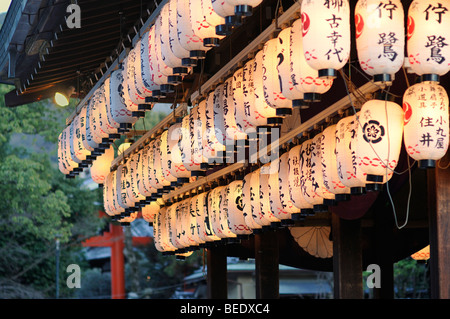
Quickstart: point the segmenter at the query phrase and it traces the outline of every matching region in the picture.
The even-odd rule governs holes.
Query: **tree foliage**
[[[73,254],[80,249],[80,238],[95,235],[102,222],[96,213],[101,206],[96,206],[101,200],[100,191],[92,191],[82,186],[82,181],[78,179],[67,179],[57,170],[56,157],[56,143],[59,134],[65,126],[65,119],[73,109],[73,105],[67,109],[57,108],[47,100],[13,108],[5,107],[3,95],[11,90],[10,86],[0,85],[0,190],[2,197],[0,204],[0,230],[2,237],[0,244],[0,298],[42,298],[55,296],[55,238],[58,237],[61,243],[61,257],[60,282],[64,282],[64,266],[73,263],[84,265],[78,254]],[[69,290],[61,289],[61,294],[71,294]]]

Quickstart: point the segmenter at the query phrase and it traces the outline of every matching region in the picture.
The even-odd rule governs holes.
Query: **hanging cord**
[[[380,161],[385,165],[386,171],[386,186],[387,192],[393,211],[394,218],[397,229],[402,229],[408,223],[410,207],[410,202],[412,191],[411,168],[408,156],[407,163],[408,161],[409,185],[409,191],[407,205],[406,217],[405,221],[403,225],[399,226],[394,202],[390,193],[389,185],[389,181],[387,179],[388,174],[388,170],[392,171],[393,173],[398,174],[396,171],[388,167],[388,163],[384,163],[373,147],[372,143],[368,143]],[[344,80],[345,85],[347,93],[347,95],[349,98],[351,106],[355,114],[357,113],[352,100],[347,83],[346,79],[341,68],[340,73]],[[390,86],[386,92],[385,103],[385,113],[387,119],[387,99],[389,92]],[[387,125],[388,148],[390,147],[389,130],[389,126]],[[358,117],[357,116],[356,120],[359,126],[362,127]],[[389,163],[389,157],[388,160]]]

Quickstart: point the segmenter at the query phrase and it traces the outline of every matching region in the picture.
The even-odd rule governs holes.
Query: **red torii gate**
[[[110,260],[111,266],[111,299],[125,299],[125,283],[124,260],[124,255],[123,251],[124,247],[124,236],[122,226],[111,223],[109,225],[110,230],[102,235],[92,237],[82,242],[83,247],[111,247],[111,256]],[[145,245],[152,242],[152,237],[133,237],[132,240],[133,245]],[[106,216],[106,214],[100,211],[99,218]],[[139,219],[140,214],[138,216]]]

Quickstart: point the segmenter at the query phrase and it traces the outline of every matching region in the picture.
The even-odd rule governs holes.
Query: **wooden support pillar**
[[[207,285],[208,299],[227,299],[228,295],[227,286],[227,259],[226,246],[218,246],[207,249]]]
[[[117,239],[110,244],[111,250],[111,293],[112,299],[125,299],[125,275],[124,258],[123,249],[124,247],[122,226],[116,225],[111,225],[110,227],[111,237]]]
[[[279,252],[278,237],[276,231],[265,231],[260,234],[255,234],[255,260],[256,282],[256,299],[279,299]]]
[[[361,219],[351,220],[342,219],[337,215],[332,212],[332,226],[333,248],[334,293],[334,299],[363,299],[362,274],[362,258],[361,235]]]
[[[448,165],[450,158],[450,151],[446,155],[442,160],[440,165],[437,164],[435,169],[429,169],[427,173],[428,185],[429,228],[430,244],[430,277],[431,299],[450,299],[450,205],[450,168],[444,169],[438,167]]]

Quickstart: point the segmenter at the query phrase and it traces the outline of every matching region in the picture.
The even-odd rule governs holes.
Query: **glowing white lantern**
[[[324,129],[320,147],[321,149],[321,164],[323,179],[323,183],[325,187],[330,193],[335,194],[335,198],[337,201],[348,200],[350,193],[350,189],[343,184],[339,178],[336,155],[336,125],[331,125]]]
[[[313,210],[313,205],[305,199],[306,193],[306,180],[305,175],[302,174],[302,167],[307,165],[307,161],[309,160],[306,155],[306,147],[308,144],[303,143],[303,144],[295,146],[289,150],[288,166],[289,168],[288,182],[289,190],[286,194],[287,198],[291,200],[293,205],[300,210],[300,214],[296,213],[291,215],[293,219],[301,219],[303,215],[310,215]]]
[[[390,175],[397,166],[401,148],[403,131],[403,110],[399,105],[393,102],[382,100],[370,100],[363,105],[361,109],[358,121],[357,144],[357,161],[364,173],[366,173],[366,181],[378,183],[383,183],[383,176]]]
[[[236,238],[237,236],[229,227],[228,219],[229,211],[228,213],[229,199],[229,185],[221,187],[217,187],[217,191],[216,196],[217,201],[215,201],[217,212],[216,210],[216,215],[218,218],[218,223],[220,226],[221,232],[225,238]],[[219,233],[218,232],[218,236],[221,237]]]
[[[227,140],[225,124],[223,106],[223,97],[224,83],[218,85],[214,91],[214,107],[213,111],[214,119],[214,131],[217,141],[221,144],[225,146]]]
[[[89,158],[89,154],[90,156],[92,150],[86,149],[84,141],[86,138],[86,109],[84,106],[74,120],[74,126],[75,130],[73,138],[73,143],[74,151],[75,155],[79,160],[84,161]]]
[[[256,128],[247,118],[246,110],[246,106],[244,103],[244,83],[243,79],[244,73],[244,68],[240,68],[234,72],[232,79],[232,98],[234,106],[234,115],[237,128],[239,132],[243,133],[243,137],[240,138],[244,139],[247,138],[250,133],[250,137],[251,135],[256,132]]]
[[[251,186],[251,180],[253,173],[249,173],[244,176],[242,187],[242,203],[243,209],[242,213],[245,223],[249,228],[253,230],[262,228],[262,226],[254,221],[253,214],[257,215],[256,211],[260,209],[259,200],[259,196],[257,196]]]
[[[263,79],[264,75],[263,56],[263,50],[261,50],[256,53],[254,61],[253,70],[253,88],[254,98],[252,102],[255,104],[255,107],[258,111],[258,113],[266,118],[265,124],[259,126],[282,124],[282,118],[276,116],[276,109],[270,106],[267,102],[265,96]]]
[[[313,174],[314,171],[321,168],[317,167],[315,163],[313,163],[312,158],[316,145],[313,137],[302,143],[302,147],[300,155],[300,161],[301,175],[300,182],[302,186],[302,193],[304,200],[313,206],[314,211],[324,208],[323,205],[323,199],[316,190],[320,190],[320,186],[318,183],[314,183]]]
[[[133,112],[137,112],[138,110],[138,105],[135,101],[130,95],[130,91],[129,87],[130,85],[134,85],[134,81],[131,78],[131,69],[130,71],[131,66],[134,61],[132,58],[133,55],[129,55],[124,59],[123,64],[124,69],[123,74],[123,90],[120,92],[123,94],[124,102],[126,106],[127,109],[132,112],[133,117],[134,116]]]
[[[156,84],[160,86],[161,93],[163,90],[162,86],[168,83],[168,75],[173,73],[163,62],[161,56],[161,45],[159,37],[160,31],[160,24],[156,23],[149,33],[149,62],[150,68],[154,71],[154,75],[153,79]]]
[[[276,109],[277,116],[284,116],[292,114],[292,102],[283,95],[280,78],[278,71],[278,66],[281,61],[278,48],[279,38],[274,38],[269,40],[264,44],[263,53],[263,91],[265,99],[268,105]]]
[[[374,82],[386,82],[391,85],[396,72],[403,66],[404,58],[405,35],[403,6],[400,0],[386,0],[382,1],[374,0],[365,1],[361,0],[357,4],[355,10],[356,45],[359,63],[362,69],[368,74],[373,76]]]
[[[120,174],[121,173],[116,170],[114,170],[111,179],[111,190],[110,197],[111,195],[110,202],[111,204],[115,213],[115,216],[118,217],[123,213],[125,212],[125,208],[124,207],[120,205],[119,200],[120,190],[118,186],[119,178]]]
[[[163,192],[163,185],[160,184],[156,176],[155,155],[156,150],[155,147],[156,140],[152,140],[149,144],[148,152],[147,156],[148,170],[148,180],[151,187],[156,190],[155,196],[161,197]]]
[[[162,188],[164,192],[170,191],[171,190],[170,185],[170,181],[165,178],[165,174],[163,173],[161,159],[161,138],[159,137],[155,139],[155,143],[153,145],[153,149],[154,151],[153,156],[153,160],[154,178],[156,179],[156,183],[160,186],[157,188]]]
[[[131,49],[126,58],[126,78],[125,82],[128,90],[128,94],[131,101],[136,105],[143,104],[145,101],[145,97],[141,91],[137,89],[135,80],[136,78],[136,73],[140,71],[141,67],[140,66],[141,58],[140,60],[141,52],[141,46],[139,41],[134,48]]]
[[[140,193],[138,185],[140,182],[142,177],[141,177],[139,169],[140,154],[137,152],[130,156],[128,161],[129,165],[129,174],[130,176],[129,181],[130,185],[128,188],[128,195],[135,204],[133,205],[136,207],[140,207],[140,202],[145,200],[147,198],[142,194]]]
[[[102,191],[103,205],[105,213],[109,216],[113,216],[115,214],[110,203],[110,195],[111,181],[112,173],[109,173],[105,178],[104,185],[102,189]]]
[[[103,89],[103,85],[97,89],[93,94],[92,101],[89,105],[88,112],[89,110],[89,128],[92,138],[99,148],[103,148],[107,146],[102,145],[104,137],[106,139],[110,136],[101,128],[99,118],[99,113],[100,105],[99,105]]]
[[[177,178],[177,183],[188,183],[191,176],[191,171],[187,170],[183,163],[181,151],[179,146],[179,142],[181,138],[182,134],[182,130],[181,123],[175,123],[170,126],[168,130],[168,153],[170,164],[168,161],[168,167],[170,171],[171,175]],[[170,150],[170,156],[169,154]]]
[[[307,108],[304,102],[317,102],[321,100],[321,95],[327,92],[331,87],[333,83],[333,79],[323,78],[319,78],[319,72],[310,66],[303,52],[303,43],[302,32],[303,26],[302,19],[297,19],[292,23],[290,38],[290,77],[292,82],[292,86],[299,92],[303,93],[303,101],[293,101],[293,106],[303,108]]]
[[[211,206],[212,202],[212,198],[211,197],[213,194],[211,189],[210,191],[208,191],[203,199],[203,218],[204,216],[203,222],[205,229],[206,236],[212,241],[220,241],[221,239],[214,231],[212,220],[213,218],[213,211]]]
[[[267,105],[264,99],[260,99],[256,94],[261,94],[262,84],[261,80],[262,78],[262,67],[258,67],[256,59],[250,59],[244,66],[242,76],[242,88],[243,93],[242,100],[243,108],[245,116],[244,121],[249,123],[249,126],[255,127],[267,125],[268,118],[276,116],[276,110]],[[261,77],[256,82],[261,84],[256,92],[255,90],[255,71],[258,71],[256,75]],[[258,63],[261,63],[262,55],[262,50],[258,57]]]
[[[449,44],[450,34],[450,17],[447,11],[450,10],[450,4],[448,1],[432,0],[420,1],[414,0],[409,7],[407,25],[407,52],[411,69],[415,73],[422,76],[423,80],[431,80],[436,81],[450,70],[450,48]]]
[[[228,186],[227,201],[228,199],[228,224],[231,231],[239,237],[251,234],[252,233],[251,229],[247,225],[243,213],[243,181],[236,180],[236,181],[231,182]]]
[[[338,121],[336,128],[337,130],[335,134],[336,140],[336,160],[339,179],[344,186],[349,187],[352,195],[359,195],[365,192],[366,179],[364,173],[359,165],[358,166],[356,155],[356,140],[358,124],[357,119],[357,115],[354,115],[345,117]]]
[[[166,130],[161,134],[160,154],[161,168],[163,177],[169,182],[170,182],[170,186],[174,186],[176,181],[177,181],[177,177],[171,174],[171,173],[170,169],[172,164],[171,159],[171,151],[169,147],[168,140],[168,136],[169,132],[170,131]]]
[[[236,140],[243,140],[246,138],[246,134],[239,129],[237,125],[235,116],[236,110],[233,95],[233,89],[232,85],[233,81],[233,77],[229,77],[224,83],[223,85],[222,109],[224,121],[224,125],[226,132],[226,143],[232,145],[234,144]]]
[[[181,225],[182,227],[181,220],[181,213],[180,215],[181,202],[180,202],[172,204],[169,208],[169,217],[167,223],[168,228],[169,226],[170,240],[172,245],[178,249],[182,249],[186,247],[186,245],[182,239],[181,236]]]
[[[283,211],[285,211],[289,216],[292,220],[292,214],[297,214],[302,211],[297,207],[295,205],[291,197],[290,192],[291,190],[289,181],[290,175],[290,152],[284,152],[279,158],[279,168],[278,177],[279,191],[280,203],[282,207]],[[299,190],[300,196],[301,194]]]
[[[273,168],[269,174],[268,184],[270,208],[274,216],[282,221],[283,220],[287,220],[291,218],[290,214],[283,206],[281,202],[281,198],[279,177],[280,163],[279,158],[275,158],[271,163]]]
[[[208,48],[220,46],[219,45],[220,40],[225,36],[217,34],[215,28],[221,21],[217,17],[218,15],[213,11],[211,0],[190,0],[190,16],[191,23],[193,27],[194,32],[202,39],[204,46]],[[213,16],[215,17],[207,17],[207,15]],[[209,9],[205,8],[209,5]]]
[[[63,175],[68,175],[70,172],[65,163],[65,161],[63,155],[63,136],[64,132],[61,132],[58,137],[58,167],[61,173],[65,174]]]
[[[108,149],[106,149],[105,153],[98,157],[96,159],[93,163],[90,170],[92,180],[96,183],[99,184],[103,184],[107,175],[111,172],[110,171],[111,164],[114,159],[114,149],[111,145]]]
[[[222,193],[224,186],[220,186],[211,190],[208,200],[209,215],[211,219],[211,224],[214,234],[218,237],[222,239],[227,238],[227,232],[226,234],[227,229],[223,229],[223,225],[221,215],[220,209],[221,207],[219,206],[223,200]]]
[[[150,146],[146,145],[138,154],[140,154],[139,166],[138,167],[141,173],[140,174],[141,178],[138,184],[138,188],[141,194],[145,196],[150,199],[153,194],[157,193],[157,189],[152,186],[150,182],[150,171],[152,168],[150,167],[149,160]]]
[[[191,139],[191,159],[193,163],[199,164],[201,168],[203,168],[202,164],[205,162],[203,157],[201,140],[202,136],[202,125],[199,112],[199,105],[197,105],[192,108],[190,112],[189,127]],[[202,102],[202,108],[204,105]]]
[[[202,245],[206,242],[205,241],[200,234],[199,230],[201,226],[197,223],[198,205],[198,195],[196,195],[191,198],[190,197],[189,206],[189,220],[190,224],[189,227],[190,237],[191,235],[193,242],[194,240],[194,246],[198,246]]]
[[[193,128],[193,118],[192,113],[182,118],[181,133],[181,138],[178,144],[180,149],[182,162],[185,168],[191,172],[191,176],[201,176],[205,174],[201,169],[200,163],[195,163],[193,160],[193,149],[192,151],[193,143],[194,133],[191,127]]]
[[[110,111],[112,118],[114,122],[119,123],[119,126],[123,132],[123,130],[128,129],[137,121],[137,117],[133,117],[131,111],[127,109],[123,92],[124,88],[124,81],[123,76],[125,73],[123,70],[123,65],[120,65],[118,69],[112,72],[110,78]]]
[[[435,161],[440,159],[447,153],[449,142],[449,99],[446,90],[441,86],[435,82],[421,82],[413,85],[406,90],[403,97],[404,125],[404,141],[407,152],[411,157],[419,162],[419,167],[424,168],[435,167]]]
[[[311,146],[312,153],[311,154],[311,160],[312,172],[311,170],[312,187],[313,191],[319,196],[323,198],[323,205],[335,205],[335,194],[328,191],[324,184],[322,165],[322,150],[321,146],[323,142],[324,138],[323,133],[318,133],[313,139]],[[315,207],[316,211],[325,210],[326,208],[319,205],[318,207]]]
[[[70,154],[70,127],[68,126],[63,130],[62,135],[61,152],[64,163],[66,169],[71,172],[73,171],[78,172],[82,170],[78,168],[78,163],[74,161]]]
[[[261,213],[267,221],[269,221],[271,225],[277,226],[281,222],[280,219],[275,216],[271,208],[270,197],[270,190],[269,181],[271,174],[276,172],[277,167],[272,162],[262,166],[259,171],[259,181],[260,185],[259,190]]]
[[[348,0],[332,1],[310,0],[312,1],[303,1],[301,5],[301,10],[303,46],[303,51],[308,64],[313,68],[319,71],[319,77],[335,78],[337,75],[337,70],[341,69],[347,62],[350,55],[350,45],[351,41],[350,30],[350,6]]]
[[[191,251],[194,247],[198,246],[198,242],[196,240],[196,233],[195,228],[191,228],[193,219],[191,215],[191,204],[192,198],[188,198],[182,201],[182,208],[181,212],[182,216],[181,215],[182,229],[183,235],[186,243],[186,247]]]
[[[205,103],[205,127],[203,143],[202,147],[203,151],[203,155],[207,158],[209,163],[216,162],[222,163],[222,155],[225,150],[225,146],[221,143],[219,141],[216,136],[215,117],[215,110],[214,112],[215,104],[215,91],[208,93]],[[219,136],[221,136],[221,132],[219,132]]]
[[[141,72],[142,82],[144,86],[143,90],[147,91],[151,91],[153,97],[158,97],[161,95],[160,90],[160,85],[157,83],[156,78],[157,77],[156,72],[157,70],[154,64],[154,38],[154,30],[155,26],[153,25],[148,32],[144,33],[141,39]]]
[[[153,223],[152,222],[153,228],[153,241],[156,249],[160,252],[164,252],[165,248],[163,244],[163,240],[162,233],[163,227],[162,229],[164,217],[163,215],[167,208],[163,207],[162,208],[155,216]]]
[[[304,96],[303,92],[296,89],[292,80],[291,73],[291,52],[291,27],[287,27],[282,30],[279,34],[277,39],[278,41],[278,57],[279,61],[278,70],[278,74],[280,85],[281,92],[283,96],[292,101],[292,106],[298,107],[302,106],[306,107],[307,105],[303,100]],[[296,60],[300,57],[295,57]]]
[[[77,144],[76,140],[77,138],[76,133],[79,120],[78,116],[75,116],[75,117],[69,125],[69,152],[71,157],[73,161],[79,164],[83,162],[82,153],[81,155],[77,148],[76,150],[76,144]]]
[[[254,8],[261,4],[262,0],[225,0],[225,2],[231,5],[234,5],[234,13],[239,16],[251,16],[253,8]]]
[[[159,212],[161,208],[161,207],[156,201],[152,201],[151,203],[142,207],[142,212],[141,210],[142,216],[142,217],[145,221],[149,223],[150,226],[153,226],[153,222],[155,221],[156,216]]]

